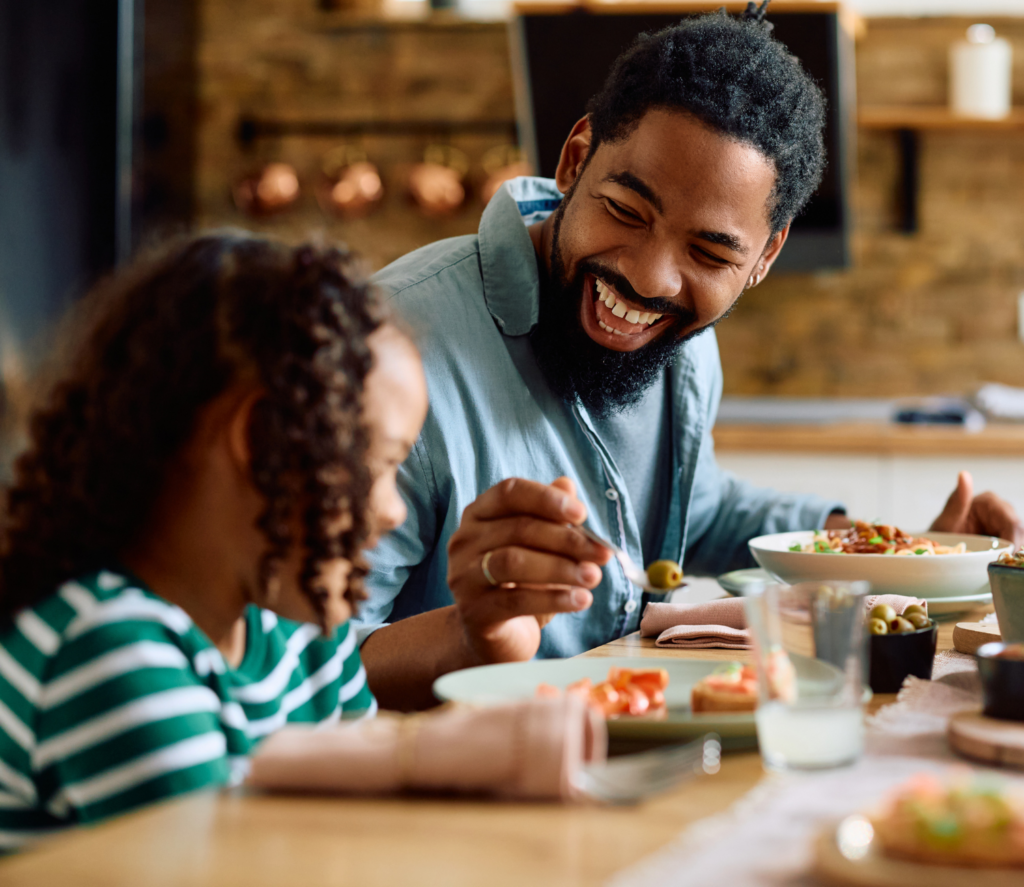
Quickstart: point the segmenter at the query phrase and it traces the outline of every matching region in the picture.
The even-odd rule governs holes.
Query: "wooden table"
[[[410,884],[444,887],[517,885],[571,887],[601,883],[614,873],[662,847],[693,821],[723,811],[757,784],[763,774],[758,754],[747,752],[726,755],[720,774],[687,784],[676,791],[631,808],[544,804],[513,804],[452,799],[349,799],[204,793],[152,807],[102,825],[65,835],[0,863],[0,884],[4,887],[90,887],[190,885],[210,887],[385,885]],[[630,635],[586,655],[737,659],[731,651],[670,651],[655,649],[652,641]],[[952,648],[952,621],[940,626],[939,649]],[[961,621],[980,619],[989,607],[961,616]],[[892,696],[876,696],[871,711],[893,700]]]

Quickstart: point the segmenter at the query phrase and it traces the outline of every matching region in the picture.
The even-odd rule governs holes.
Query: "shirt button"
[[[626,613],[630,614],[636,610],[637,606],[636,600],[631,598],[625,602],[623,608]]]
[[[619,496],[618,492],[614,488],[610,488],[605,491],[606,498],[612,501],[618,500]]]

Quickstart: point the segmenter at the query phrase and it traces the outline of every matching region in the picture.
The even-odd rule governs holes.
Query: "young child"
[[[84,301],[65,368],[31,419],[29,447],[19,459],[0,514],[0,849],[15,849],[35,837],[199,788],[238,782],[259,741],[289,722],[329,724],[376,711],[348,619],[362,596],[363,550],[406,517],[395,478],[426,417],[426,388],[418,355],[410,341],[387,322],[345,252],[304,246],[296,249],[238,233],[199,236],[119,276]]]

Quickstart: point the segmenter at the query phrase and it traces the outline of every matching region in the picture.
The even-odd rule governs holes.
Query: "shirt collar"
[[[526,226],[547,218],[560,203],[562,196],[553,180],[533,177],[520,177],[504,183],[485,208],[480,224],[478,236],[485,301],[491,314],[505,335],[516,336],[528,334],[537,322],[539,310],[539,282],[538,258]]]

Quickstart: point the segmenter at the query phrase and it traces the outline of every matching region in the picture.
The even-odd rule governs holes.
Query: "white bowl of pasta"
[[[872,526],[872,530],[882,529],[889,538],[877,533],[867,537],[864,524],[858,524],[861,533],[853,531],[842,536],[811,531],[800,531],[756,537],[749,542],[750,551],[760,566],[785,583],[822,580],[865,580],[871,583],[872,593],[895,593],[929,599],[983,594],[989,591],[987,565],[1005,552],[1013,551],[1012,543],[995,537],[926,531],[919,534],[905,534],[893,527]]]

